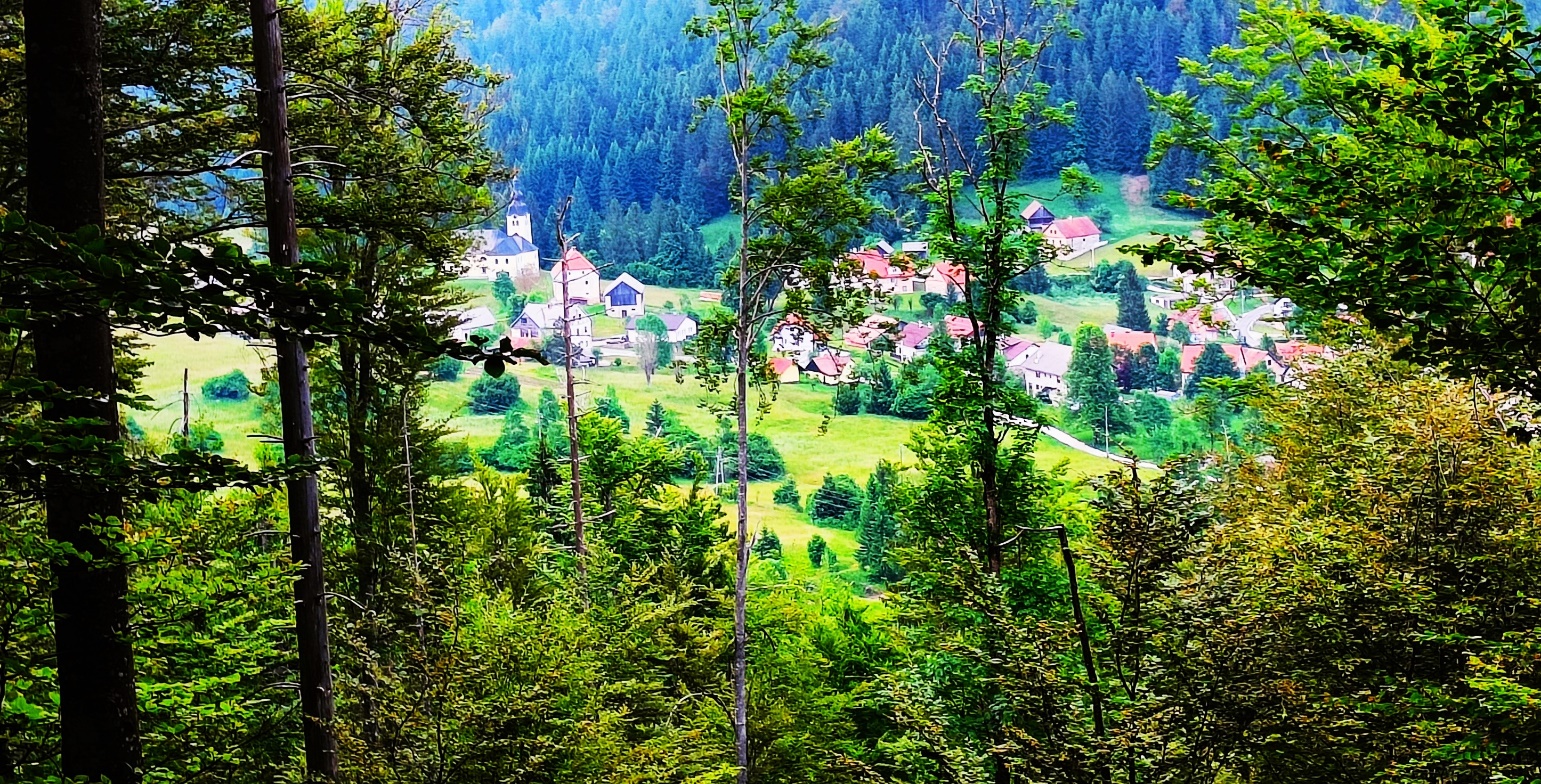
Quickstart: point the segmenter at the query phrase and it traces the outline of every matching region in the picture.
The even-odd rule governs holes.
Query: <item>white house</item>
[[[958,296],[962,294],[968,279],[968,273],[964,267],[944,261],[936,261],[923,279],[923,292],[939,294],[945,296]]]
[[[1054,403],[1060,401],[1068,390],[1065,380],[1071,361],[1072,348],[1055,342],[1047,342],[1038,345],[1036,349],[1026,353],[1025,357],[1019,361],[1020,373],[1029,392],[1047,398]]]
[[[1056,216],[1043,205],[1040,201],[1034,200],[1022,211],[1021,216],[1031,231],[1038,232],[1043,232],[1056,220]]]
[[[822,383],[832,386],[853,381],[855,365],[849,356],[830,350],[826,350],[809,359],[802,368],[803,373],[814,376]]]
[[[627,318],[641,316],[645,311],[645,285],[630,275],[622,272],[619,278],[604,289],[603,298],[606,315],[617,318]]]
[[[924,324],[911,322],[903,325],[896,336],[894,355],[899,361],[907,363],[916,359],[925,354],[930,337],[934,331],[933,327]]]
[[[890,250],[886,253],[880,248],[852,252],[848,258],[860,266],[860,283],[873,288],[879,293],[886,295],[901,293],[910,293],[915,290],[915,273],[903,257],[895,257]]]
[[[783,355],[796,356],[804,360],[815,351],[818,341],[818,336],[808,324],[796,315],[788,315],[774,327],[771,333],[772,348]]]
[[[684,314],[665,312],[652,314],[662,321],[666,329],[666,341],[678,346],[696,335],[698,330],[696,322]],[[635,343],[638,335],[637,324],[638,319],[634,318],[626,321],[626,333],[628,342]]]
[[[461,313],[456,326],[451,329],[451,335],[454,340],[462,343],[467,342],[472,335],[480,330],[490,330],[496,333],[498,325],[498,320],[491,310],[485,307],[477,307]]]
[[[1060,259],[1071,259],[1090,251],[1102,244],[1100,228],[1088,217],[1080,216],[1055,220],[1042,231],[1044,239],[1055,247]]]
[[[489,280],[495,280],[499,273],[505,272],[515,278],[539,273],[539,252],[533,241],[530,209],[515,184],[506,210],[504,231],[482,230],[473,233],[472,242],[466,256],[464,276]]]
[[[563,284],[565,278],[567,299],[589,305],[601,303],[601,284],[600,277],[594,265],[577,248],[570,248],[561,260],[553,268],[551,273],[552,279],[553,301],[560,301],[563,297]]]
[[[1042,345],[1038,342],[1012,336],[1001,339],[1000,355],[1008,370],[1021,375],[1028,357]]]
[[[529,303],[509,328],[510,337],[525,338],[535,341],[561,335],[563,331],[562,318],[563,308],[560,303]],[[567,327],[572,345],[584,353],[588,352],[593,342],[593,325],[590,317],[580,305],[570,303],[566,309]]]

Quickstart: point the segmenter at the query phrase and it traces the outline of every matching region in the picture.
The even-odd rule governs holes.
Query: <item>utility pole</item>
[[[575,551],[579,576],[586,576],[587,548],[582,504],[581,463],[579,436],[577,398],[573,374],[573,352],[569,314],[570,308],[569,284],[571,277],[568,253],[572,243],[565,233],[565,220],[573,198],[569,194],[563,202],[556,215],[556,236],[561,256],[559,263],[561,270],[561,317],[567,410],[567,423],[569,438],[569,457]]]
[[[317,480],[313,472],[287,481],[288,509],[293,560],[301,571],[294,587],[299,665],[300,697],[308,780],[330,780],[338,776],[337,742],[332,730],[335,711],[330,655]],[[287,103],[280,22],[276,0],[250,0],[260,141],[263,151],[267,235],[270,257],[276,265],[293,266],[299,262],[292,166],[287,131]],[[296,337],[290,334],[275,335],[285,458],[313,459],[315,451],[307,355]]]
[[[71,549],[52,559],[54,629],[58,692],[60,772],[64,778],[131,784],[140,780],[141,755],[134,658],[131,641],[127,567],[119,553],[123,499],[114,483],[75,481],[54,469],[45,474],[45,505],[49,538]],[[27,0],[23,3],[27,129],[26,148],[27,218],[65,234],[89,226],[105,228],[105,206],[101,55],[101,0]],[[52,318],[31,332],[38,380],[57,384],[66,396],[44,407],[42,417],[67,428],[72,420],[94,421],[74,432],[100,441],[99,453],[110,454],[120,440],[111,324],[105,311],[93,309]]]

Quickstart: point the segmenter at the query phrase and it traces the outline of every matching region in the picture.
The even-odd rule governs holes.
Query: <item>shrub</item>
[[[810,496],[808,508],[811,519],[815,524],[839,528],[854,529],[859,521],[859,512],[864,493],[850,476],[825,474],[822,485]]]
[[[251,389],[249,380],[242,370],[237,369],[225,374],[206,380],[201,387],[202,396],[208,400],[237,401],[245,401],[251,396]]]
[[[822,567],[826,552],[828,552],[828,547],[827,543],[822,536],[814,535],[810,540],[807,546],[807,552],[810,562],[814,568]]]
[[[795,482],[791,477],[787,477],[783,483],[776,488],[773,495],[774,503],[790,506],[795,509],[800,508],[800,494]]]
[[[473,383],[468,393],[469,408],[473,414],[499,414],[507,411],[518,403],[520,398],[520,385],[518,379],[509,373],[499,377],[495,377],[484,375]]]
[[[209,423],[201,419],[192,423],[186,438],[179,432],[171,440],[172,447],[177,450],[186,449],[208,454],[217,454],[223,449],[224,443],[222,435]]]
[[[861,405],[861,396],[854,384],[842,384],[837,387],[832,403],[837,414],[842,415],[854,415],[860,413]]]
[[[441,356],[429,364],[428,371],[431,378],[437,381],[452,382],[458,380],[463,368],[464,363],[460,360],[447,356]]]
[[[779,478],[785,474],[785,461],[768,437],[758,433],[750,433],[748,440],[748,452],[749,456],[748,475],[751,481],[760,481]],[[724,477],[730,481],[737,476],[737,454],[736,435],[730,430],[723,430],[718,441],[722,449]],[[709,454],[704,450],[702,454],[709,466],[716,460],[716,447],[712,446]]]

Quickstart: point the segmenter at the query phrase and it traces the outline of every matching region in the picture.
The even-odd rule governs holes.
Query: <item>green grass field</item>
[[[1152,233],[1189,234],[1197,227],[1197,220],[1179,213],[1150,205],[1143,178],[1112,174],[1098,174],[1095,178],[1101,185],[1101,191],[1091,197],[1089,206],[1084,209],[1075,205],[1069,197],[1061,195],[1058,178],[1025,182],[1015,189],[1018,193],[1040,201],[1058,216],[1084,215],[1099,207],[1106,207],[1112,215],[1112,225],[1103,227],[1105,240],[1115,244],[1123,244],[1127,240]]]

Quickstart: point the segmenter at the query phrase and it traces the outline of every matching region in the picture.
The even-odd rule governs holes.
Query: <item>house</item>
[[[929,251],[929,244],[925,241],[907,241],[901,243],[900,250],[901,253],[913,260],[924,260],[928,257]]]
[[[507,273],[514,278],[537,275],[539,271],[539,252],[532,240],[531,212],[515,182],[505,214],[504,232],[500,233],[496,230],[483,230],[474,232],[466,255],[463,276],[491,280],[496,279],[499,273]]]
[[[812,356],[801,368],[802,372],[812,375],[822,383],[831,386],[850,382],[854,374],[854,364],[848,355],[839,354],[829,349]]]
[[[1193,297],[1191,293],[1180,292],[1153,285],[1148,288],[1148,296],[1151,304],[1158,308],[1169,310],[1176,308],[1177,304]]]
[[[1229,331],[1234,319],[1229,309],[1222,305],[1204,305],[1174,313],[1169,318],[1169,327],[1179,323],[1185,324],[1190,334],[1190,343],[1198,343],[1213,342]]]
[[[1059,402],[1069,390],[1064,379],[1070,365],[1073,348],[1056,342],[1045,342],[1028,352],[1019,363],[1019,374],[1029,392],[1052,402]]]
[[[628,318],[644,315],[645,285],[627,273],[622,273],[618,279],[605,288],[602,296],[606,315],[615,318]]]
[[[511,338],[525,338],[535,343],[563,334],[563,306],[559,303],[529,303],[509,327],[508,334]],[[569,302],[566,308],[567,327],[572,345],[586,354],[593,342],[593,325],[590,317],[581,306]]]
[[[874,314],[863,321],[863,323],[852,328],[845,333],[843,339],[847,347],[855,349],[866,349],[870,347],[871,343],[900,324],[896,319],[880,314]]]
[[[457,324],[451,330],[451,336],[455,341],[463,343],[468,341],[473,334],[481,330],[497,331],[498,320],[491,310],[485,307],[478,307],[464,312],[459,315]]]
[[[1148,345],[1159,352],[1160,346],[1157,336],[1151,332],[1130,330],[1114,326],[1103,327],[1110,347],[1116,350],[1121,349],[1131,354],[1138,354],[1142,346]]]
[[[1100,228],[1088,217],[1079,216],[1055,220],[1041,232],[1045,240],[1056,248],[1058,256],[1062,259],[1071,259],[1090,251],[1102,244]]]
[[[777,383],[784,384],[796,383],[800,380],[801,371],[796,361],[790,358],[782,357],[777,357],[769,359],[768,366],[771,376]]]
[[[1000,355],[1008,370],[1020,375],[1029,355],[1034,351],[1038,349],[1041,344],[1035,341],[1010,336],[1001,339]]]
[[[949,297],[961,296],[967,284],[968,274],[964,267],[944,261],[937,261],[925,276],[922,286],[924,292],[938,294]]]
[[[1043,233],[1057,218],[1040,201],[1034,200],[1022,211],[1021,216],[1031,231]]]
[[[601,300],[601,284],[600,277],[594,265],[577,248],[570,248],[552,270],[553,301],[561,301],[563,297],[565,279],[567,299],[585,304],[598,304]]]
[[[928,325],[917,323],[905,323],[899,330],[895,339],[895,357],[902,362],[910,362],[925,354],[930,336],[934,333],[934,328]]]
[[[1269,353],[1260,349],[1234,344],[1220,344],[1222,348],[1243,375],[1260,366],[1270,373],[1276,381],[1283,380],[1286,368]],[[1184,387],[1193,373],[1198,359],[1206,347],[1202,345],[1188,345],[1183,347],[1181,358],[1181,383]]]
[[[914,289],[915,273],[903,256],[893,256],[891,249],[886,253],[880,248],[856,251],[849,254],[848,258],[860,267],[860,283],[873,287],[880,293],[887,295],[899,293],[911,293]]]
[[[968,317],[949,314],[943,317],[943,325],[949,336],[958,341],[974,335],[974,321]]]
[[[795,314],[788,314],[772,329],[771,338],[773,350],[785,355],[794,355],[806,360],[815,350],[820,337],[811,325]]]
[[[682,313],[664,312],[652,314],[662,321],[666,329],[666,341],[678,346],[696,335],[698,330],[697,323],[688,316]],[[637,336],[637,318],[631,318],[625,324],[628,343],[635,343]]]
[[[1335,357],[1336,353],[1329,347],[1307,343],[1297,340],[1277,342],[1274,347],[1275,357],[1284,368],[1279,380],[1284,383],[1295,383],[1304,374],[1317,369]]]
[[[1175,271],[1170,280],[1177,290],[1191,295],[1201,293],[1212,300],[1229,296],[1237,290],[1240,284],[1236,278],[1211,272],[1189,272]]]

